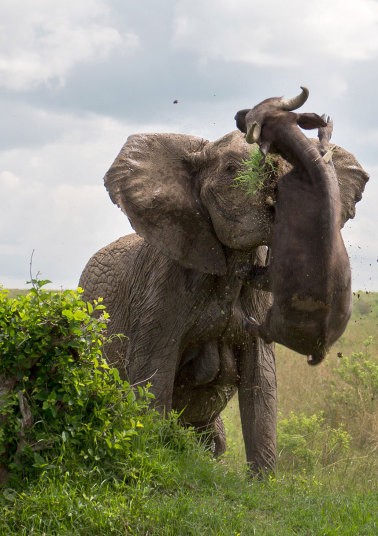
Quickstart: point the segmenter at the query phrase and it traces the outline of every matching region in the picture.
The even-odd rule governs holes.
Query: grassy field
[[[17,535],[103,535],[114,534],[183,536],[204,534],[232,536],[267,535],[336,535],[365,536],[378,534],[378,336],[378,293],[355,293],[353,317],[346,332],[320,367],[309,367],[305,359],[281,347],[277,348],[279,407],[277,472],[264,481],[250,481],[246,475],[238,412],[237,399],[232,400],[224,414],[227,431],[229,449],[221,461],[213,461],[207,452],[188,438],[188,444],[172,435],[154,454],[144,454],[132,478],[103,478],[99,470],[61,474],[57,477],[51,472],[42,473],[41,478],[19,489],[6,488],[0,491],[0,536]]]
[[[339,341],[334,345],[323,363],[317,367],[309,367],[305,358],[283,347],[277,346],[276,351],[279,414],[281,419],[286,418],[293,412],[297,414],[302,413],[306,415],[323,412],[331,419],[331,411],[335,413],[335,407],[340,402],[339,422],[351,427],[350,418],[350,408],[347,402],[337,400],[337,391],[346,387],[339,374],[340,368],[345,368],[345,359],[357,353],[355,361],[362,363],[365,357],[377,367],[378,361],[378,293],[364,293],[356,292],[354,296],[353,314],[346,331]],[[377,400],[378,394],[374,389],[378,389],[378,384],[366,385],[357,376],[369,372],[363,370],[355,372],[356,400],[352,400],[358,411],[358,420],[354,432],[356,441],[367,434],[375,435],[376,446],[378,446],[378,414],[367,411],[366,407],[360,408],[359,404],[363,402],[366,406],[365,398],[373,398],[370,409],[378,410]],[[237,434],[231,423],[236,422],[238,418],[238,411],[237,400],[233,399],[224,413],[231,437]],[[336,414],[331,424],[337,425]],[[372,382],[378,380],[373,374]],[[235,429],[240,430],[239,423]]]

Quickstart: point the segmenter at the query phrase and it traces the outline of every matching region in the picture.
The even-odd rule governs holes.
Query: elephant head
[[[239,250],[249,250],[268,241],[272,223],[272,214],[270,208],[263,201],[262,193],[248,198],[240,188],[235,187],[234,178],[244,159],[249,156],[250,148],[239,131],[235,131],[214,142],[210,142],[201,138],[177,134],[139,134],[130,136],[105,177],[105,185],[113,202],[125,212],[136,232],[166,255],[188,268],[194,268],[201,272],[221,275],[226,273],[226,260],[223,246]]]
[[[135,231],[164,254],[186,267],[205,273],[222,275],[226,273],[226,249],[248,251],[260,245],[268,245],[271,239],[274,215],[271,206],[265,202],[268,196],[274,198],[274,182],[267,184],[254,195],[249,195],[240,187],[236,187],[234,179],[244,160],[249,157],[251,148],[240,131],[234,131],[213,142],[189,135],[152,133],[131,135],[103,179],[111,198],[127,215]],[[343,222],[354,216],[354,205],[360,198],[368,176],[352,155],[341,148],[336,148],[334,162],[340,185],[343,208]],[[284,173],[294,166],[277,155],[277,169]]]

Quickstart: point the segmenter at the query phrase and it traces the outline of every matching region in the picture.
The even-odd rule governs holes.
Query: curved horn
[[[261,134],[261,125],[255,121],[254,121],[250,127],[249,127],[246,135],[246,139],[247,143],[251,144],[256,143],[259,141]]]
[[[309,91],[306,87],[300,86],[302,91],[301,93],[292,99],[287,100],[285,99],[281,99],[280,106],[280,108],[284,110],[291,111],[297,109],[303,105],[306,101],[307,100],[309,95]]]

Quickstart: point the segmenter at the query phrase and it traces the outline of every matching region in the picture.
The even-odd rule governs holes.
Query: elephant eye
[[[240,166],[237,162],[234,161],[230,162],[232,161],[228,162],[225,168],[226,173],[230,174],[235,173],[237,172]]]

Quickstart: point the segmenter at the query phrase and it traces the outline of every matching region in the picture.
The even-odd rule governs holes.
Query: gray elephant
[[[261,323],[270,305],[270,294],[254,288],[238,276],[239,268],[265,266],[266,247],[271,241],[274,213],[275,180],[270,181],[252,197],[235,184],[234,178],[251,149],[242,133],[235,131],[213,142],[187,135],[173,134],[141,134],[130,136],[105,177],[105,184],[111,198],[127,215],[137,234],[125,236],[103,248],[90,259],[79,281],[87,300],[102,296],[110,314],[109,334],[125,334],[123,338],[112,338],[105,350],[107,358],[133,383],[151,382],[156,404],[163,412],[172,409],[182,412],[183,421],[211,434],[216,455],[225,451],[225,436],[220,414],[231,397],[238,391],[240,411],[247,461],[253,475],[272,469],[275,463],[276,447],[276,383],[274,349],[262,339],[247,333],[243,326],[246,318],[252,316]],[[361,196],[367,177],[352,155],[341,149],[336,149],[334,161],[341,187],[344,221],[354,215],[354,204]],[[279,173],[293,172],[289,164],[277,157]]]

